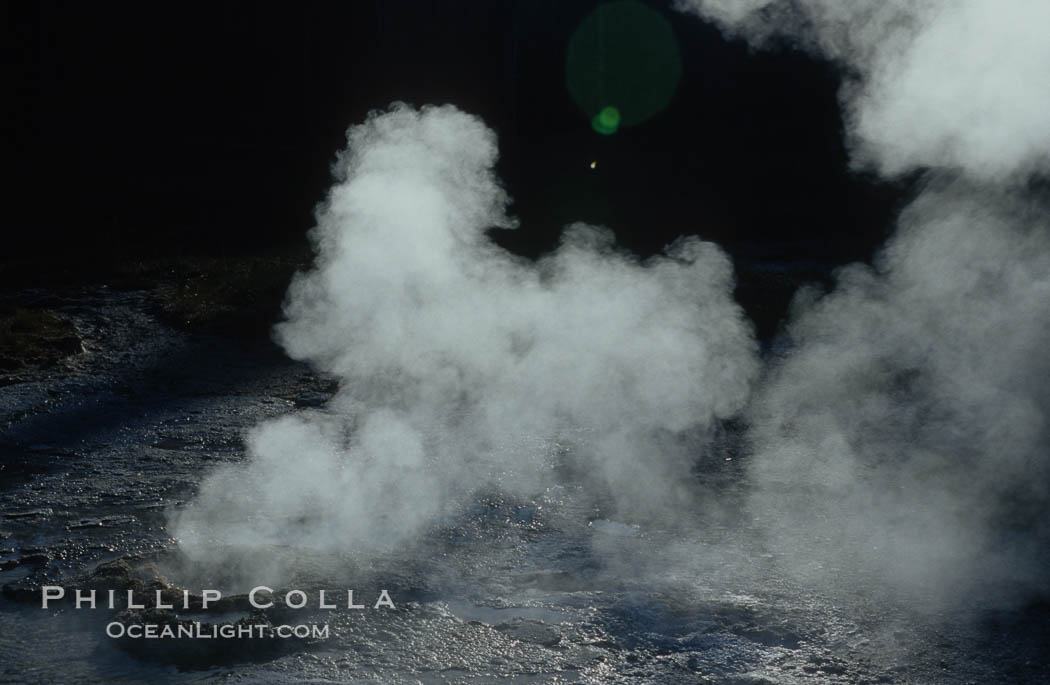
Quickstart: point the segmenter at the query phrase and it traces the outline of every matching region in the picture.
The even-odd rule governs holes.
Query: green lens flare
[[[619,111],[616,107],[608,106],[602,109],[598,114],[593,117],[591,122],[592,127],[595,131],[604,135],[610,135],[616,132],[619,127],[621,116]]]
[[[619,0],[601,4],[583,20],[568,43],[566,63],[566,85],[573,99],[591,122],[592,128],[600,134],[611,135],[620,128],[639,124],[651,118],[667,107],[673,97],[682,73],[681,59],[678,44],[670,24],[660,13],[635,0]]]

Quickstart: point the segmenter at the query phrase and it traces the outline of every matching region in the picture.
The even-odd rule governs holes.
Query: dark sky
[[[7,155],[19,178],[9,189],[4,225],[9,254],[47,254],[88,250],[173,253],[253,250],[301,240],[329,183],[329,165],[344,142],[345,127],[397,99],[414,104],[451,103],[481,116],[501,137],[500,171],[524,228],[497,238],[517,251],[534,254],[551,247],[562,225],[575,220],[609,224],[634,251],[651,252],[682,233],[698,233],[742,254],[766,250],[785,258],[862,258],[880,241],[902,192],[847,174],[836,93],[840,78],[834,68],[785,47],[772,54],[754,54],[741,42],[728,42],[697,18],[672,12],[666,3],[646,3],[667,17],[679,42],[684,75],[668,108],[647,122],[606,137],[594,132],[565,87],[566,47],[577,26],[599,3],[558,0],[381,0],[337,3],[185,2],[16,2],[6,4],[5,55]]]

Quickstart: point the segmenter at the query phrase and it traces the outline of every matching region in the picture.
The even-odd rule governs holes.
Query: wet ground
[[[419,547],[392,550],[367,560],[293,548],[262,549],[260,554],[296,570],[278,589],[303,588],[310,600],[302,610],[280,605],[256,611],[226,579],[187,564],[166,528],[166,512],[185,506],[210,468],[245,458],[242,434],[266,418],[322,406],[335,389],[330,381],[285,358],[266,338],[223,337],[176,330],[159,320],[149,292],[75,288],[60,291],[23,291],[18,298],[72,321],[85,350],[50,368],[21,371],[0,389],[0,682],[141,682],[704,683],[1050,683],[1050,606],[1031,602],[1000,613],[974,613],[979,597],[933,616],[874,599],[861,578],[842,579],[853,593],[815,587],[780,572],[776,554],[761,545],[761,534],[740,545],[741,521],[712,520],[687,530],[609,519],[569,481],[524,500],[485,492],[435,528]],[[180,622],[328,625],[328,638],[236,640],[119,640],[106,637],[108,623],[153,620]],[[158,616],[142,611],[76,609],[64,600],[39,608],[42,585],[110,589],[144,599],[159,590],[165,599],[190,594],[189,607]],[[381,589],[388,591],[397,608],[317,609],[320,589],[345,601],[345,589],[355,589],[355,601],[371,607]],[[214,585],[229,592],[221,605],[200,612],[198,592]],[[734,497],[732,462],[718,465],[728,498]]]

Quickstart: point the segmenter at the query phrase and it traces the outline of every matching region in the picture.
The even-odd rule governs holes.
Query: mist
[[[601,504],[602,514],[633,524],[671,521],[701,531],[712,511],[739,527],[713,547],[672,546],[683,572],[699,567],[689,554],[724,560],[724,574],[754,577],[748,551],[765,545],[781,569],[823,591],[891,597],[932,612],[979,598],[993,604],[1044,592],[1050,536],[1049,390],[1050,276],[1049,204],[1039,180],[1048,170],[1050,91],[1050,49],[1039,33],[1050,10],[1034,1],[1011,4],[1008,12],[991,2],[679,2],[759,49],[802,48],[839,64],[845,139],[855,171],[918,179],[917,191],[872,262],[841,267],[832,290],[801,289],[772,353],[761,357],[750,324],[734,300],[731,261],[716,245],[685,236],[646,261],[620,250],[607,227],[568,225],[558,250],[534,262],[509,254],[486,236],[491,227],[514,228],[509,195],[493,172],[498,153],[496,136],[480,119],[455,108],[396,104],[348,130],[348,146],[334,165],[335,184],[317,214],[314,267],[293,280],[275,336],[288,354],[339,380],[339,391],[327,405],[264,423],[249,434],[247,461],[220,468],[204,480],[197,501],[173,517],[172,528],[188,558],[218,565],[280,544],[365,555],[418,541],[477,493],[492,489],[526,498],[569,479]],[[745,511],[729,512],[694,469],[733,417],[743,429]],[[612,565],[632,575],[653,562],[620,557]],[[595,544],[611,559],[622,552],[609,540]]]
[[[1044,584],[1048,535],[1048,391],[1045,380],[1050,374],[1045,342],[1050,331],[1050,242],[1036,206],[1015,195],[972,194],[954,184],[928,190],[902,214],[896,234],[871,266],[854,264],[841,270],[835,291],[825,296],[801,294],[788,332],[795,347],[771,367],[750,412],[754,486],[751,507],[770,523],[777,545],[802,572],[824,563],[823,573],[851,584],[864,574],[875,574],[889,591],[936,605],[970,595],[973,584],[996,585],[1008,593]]]
[[[250,433],[248,461],[218,470],[204,481],[197,501],[174,520],[174,531],[189,558],[226,564],[236,551],[281,544],[364,553],[410,543],[475,491],[495,487],[510,494],[535,495],[570,471],[609,510],[635,521],[672,510],[683,513],[696,505],[690,470],[719,422],[743,409],[759,369],[751,326],[731,295],[734,283],[730,259],[716,246],[694,238],[680,238],[662,254],[643,261],[617,248],[610,230],[578,224],[567,227],[558,250],[534,263],[514,256],[489,241],[487,228],[515,226],[506,213],[508,197],[492,170],[497,157],[496,136],[478,119],[451,106],[415,108],[399,103],[348,130],[348,146],[335,163],[336,183],[319,211],[313,235],[317,264],[292,282],[276,337],[289,354],[339,379],[339,391],[324,409],[305,411],[264,424]]]
[[[1050,84],[1045,76],[1050,54],[1042,29],[1050,20],[1050,6],[1039,0],[1018,0],[1007,5],[989,0],[858,0],[850,3],[823,0],[677,0],[678,9],[694,12],[717,24],[729,36],[748,40],[756,49],[789,47],[811,51],[840,65],[845,80],[841,93],[846,138],[855,167],[893,177],[920,167],[965,169],[968,175],[987,181],[1017,180],[1050,164],[1050,133],[1045,114],[1050,108]]]
[[[748,412],[752,513],[764,523],[785,567],[825,588],[837,586],[896,596],[924,609],[1017,600],[1032,592],[1045,592],[1050,542],[1050,447],[1047,338],[1050,333],[1050,212],[1038,178],[1048,170],[1050,91],[1050,46],[1038,35],[1050,17],[1046,3],[942,2],[723,2],[718,0],[679,3],[760,49],[802,48],[836,61],[843,68],[844,133],[854,167],[891,178],[918,173],[919,193],[900,215],[893,235],[870,263],[841,267],[831,293],[805,288],[795,299],[782,353],[770,360]]]

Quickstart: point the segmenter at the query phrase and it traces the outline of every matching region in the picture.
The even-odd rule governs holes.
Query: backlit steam
[[[970,175],[992,181],[1045,167],[1050,159],[1050,130],[1045,113],[1050,111],[1050,48],[1043,29],[1050,21],[1050,4],[1039,0],[1017,0],[1006,3],[987,0],[743,0],[678,0],[678,8],[694,11],[719,24],[730,35],[741,36],[761,47],[774,37],[786,37],[843,65],[852,77],[841,94],[847,126],[846,135],[853,148],[854,162],[892,176],[916,166],[963,167]]]
[[[852,75],[841,93],[854,163],[891,175],[927,166],[924,191],[901,215],[897,232],[870,267],[855,264],[840,271],[837,288],[830,294],[800,293],[789,330],[793,348],[770,368],[750,410],[754,512],[768,522],[783,553],[797,570],[814,571],[821,581],[857,586],[866,578],[882,578],[881,586],[912,596],[959,601],[973,582],[1017,581],[1046,587],[1050,489],[1050,352],[1050,243],[1047,204],[1028,183],[1031,173],[1045,172],[1050,152],[1050,47],[1040,28],[1050,23],[1050,4],[1036,0],[1001,3],[985,0],[889,2],[691,0],[679,3],[760,46],[776,35],[786,36],[845,65]]]
[[[848,75],[841,96],[853,163],[890,177],[922,168],[925,184],[872,264],[842,268],[835,291],[799,293],[789,327],[790,349],[771,361],[752,395],[759,369],[750,327],[731,298],[732,266],[719,248],[695,238],[680,239],[662,256],[643,262],[619,252],[604,229],[572,225],[557,252],[535,263],[513,257],[487,240],[487,227],[509,224],[506,196],[493,174],[496,138],[479,120],[452,107],[395,107],[351,128],[335,185],[318,215],[316,267],[293,282],[277,337],[290,354],[340,378],[340,390],[329,406],[268,422],[251,433],[248,461],[216,471],[203,482],[199,499],[172,523],[190,558],[226,560],[231,548],[283,544],[363,551],[413,539],[473,491],[493,485],[527,495],[558,478],[557,461],[570,458],[575,473],[634,522],[654,513],[683,514],[696,504],[688,471],[718,422],[746,408],[750,507],[735,538],[743,551],[755,549],[743,531],[756,520],[785,568],[855,593],[867,588],[938,600],[990,581],[1013,587],[1045,583],[1050,535],[1050,383],[1050,245],[1047,202],[1031,179],[1047,169],[1050,150],[1049,5],[1041,0],[884,2],[876,0],[683,0],[679,4],[760,45],[782,35],[841,64]]]
[[[340,391],[325,411],[305,412],[264,424],[251,435],[249,461],[215,473],[204,482],[198,502],[178,519],[175,530],[189,556],[210,556],[216,546],[293,543],[354,551],[409,540],[466,493],[492,483],[525,495],[551,479],[551,444],[571,446],[571,458],[595,488],[638,517],[651,508],[688,505],[689,468],[713,423],[742,409],[758,367],[750,327],[732,298],[732,264],[717,247],[694,238],[680,239],[663,255],[644,262],[618,251],[606,230],[580,225],[568,227],[559,250],[535,264],[515,257],[490,242],[485,229],[513,223],[504,214],[507,198],[491,170],[497,155],[495,135],[479,120],[450,106],[415,109],[397,104],[349,131],[349,146],[338,162],[337,179],[312,234],[319,252],[316,268],[293,281],[277,337],[290,354],[341,378]]]

